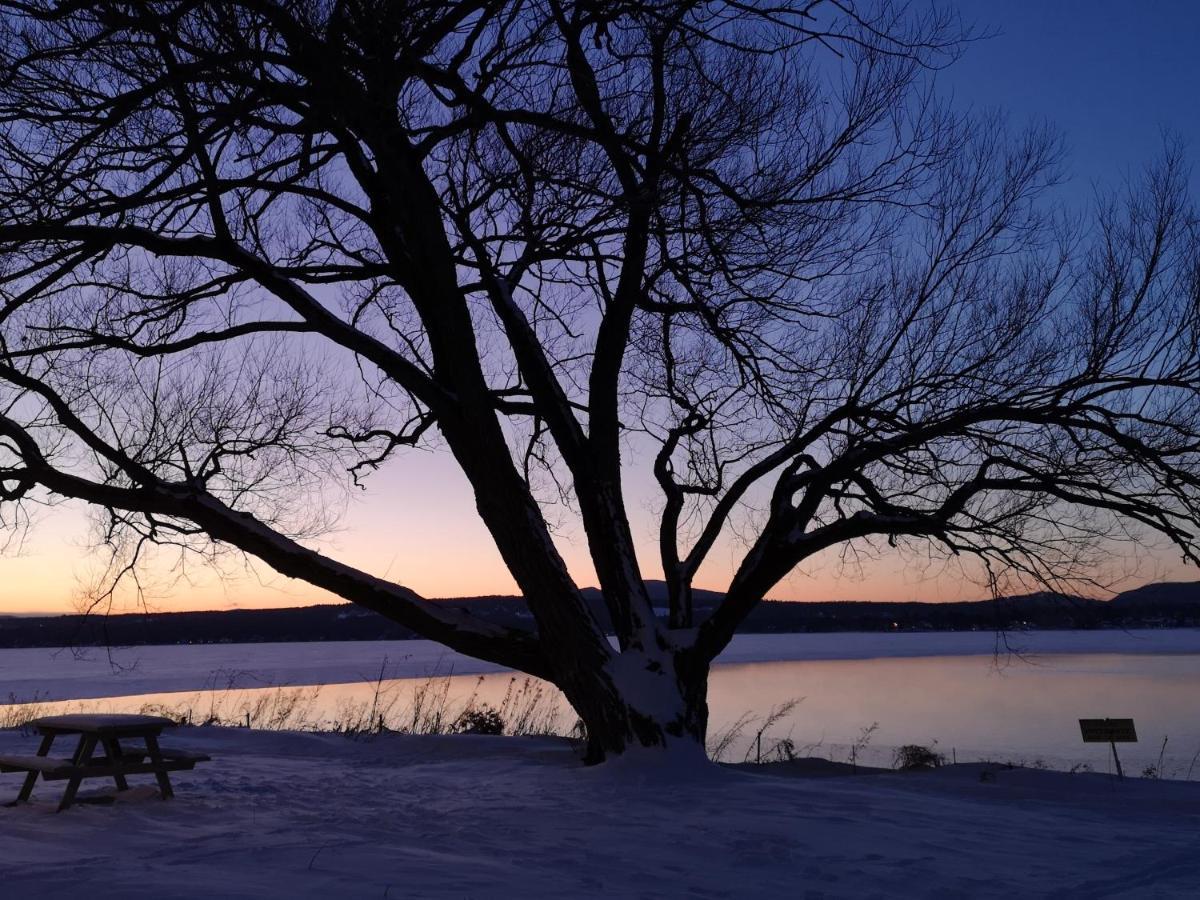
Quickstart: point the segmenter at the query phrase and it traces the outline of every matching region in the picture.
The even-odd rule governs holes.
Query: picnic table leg
[[[115,766],[119,765],[122,753],[118,739],[114,737],[102,738],[104,748],[111,765]],[[114,781],[118,791],[125,791],[129,789],[124,775],[118,772],[113,775]]]
[[[39,774],[35,771],[30,771],[26,776],[23,784],[18,796],[16,803],[23,803],[29,800]],[[36,755],[40,757],[47,756],[54,740],[54,733],[44,734]]]
[[[156,735],[147,734],[145,738],[146,747],[151,761],[155,767],[155,774],[163,799],[169,799],[173,797],[173,792],[167,771],[163,768],[165,764],[162,758]]]
[[[81,766],[90,760],[97,742],[97,736],[86,734],[81,737],[80,743],[74,757],[75,766]],[[59,812],[66,810],[72,803],[82,780],[82,776],[72,775],[69,779],[62,799],[58,808]]]

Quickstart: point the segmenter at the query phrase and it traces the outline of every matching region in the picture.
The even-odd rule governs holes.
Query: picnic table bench
[[[128,790],[127,775],[154,773],[163,799],[174,796],[168,772],[194,769],[195,764],[211,760],[206,754],[160,748],[157,738],[164,729],[176,725],[169,719],[155,716],[75,714],[45,717],[35,720],[29,724],[43,738],[35,756],[0,755],[0,773],[25,772],[26,777],[17,799],[11,805],[28,802],[39,774],[45,781],[66,780],[67,785],[58,808],[60,812],[71,805],[82,780],[88,778],[113,778],[118,791]],[[71,758],[52,758],[49,753],[55,739],[61,735],[80,735],[78,744]],[[128,748],[121,745],[126,740],[142,741],[142,748]],[[98,746],[102,754],[96,755]]]

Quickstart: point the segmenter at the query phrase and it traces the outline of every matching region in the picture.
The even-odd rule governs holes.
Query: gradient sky
[[[1069,147],[1069,180],[1058,190],[1063,201],[1085,206],[1096,191],[1119,185],[1121,177],[1151,161],[1161,149],[1164,130],[1182,137],[1193,160],[1200,163],[1200,53],[1200,2],[1151,0],[1135,4],[1108,0],[958,0],[964,18],[992,36],[974,43],[959,62],[939,76],[940,85],[963,107],[1006,110],[1013,124],[1045,120],[1059,129]],[[368,492],[351,498],[339,530],[322,542],[324,551],[433,597],[515,592],[515,587],[474,512],[469,488],[447,456],[431,453],[413,453],[371,478]],[[88,554],[88,521],[81,507],[65,506],[42,513],[27,541],[0,559],[0,612],[73,611],[98,564]],[[979,589],[953,570],[890,556],[845,566],[832,553],[784,581],[772,595],[788,599],[946,600],[981,597]],[[156,610],[280,606],[329,601],[331,596],[230,557],[220,578],[199,564],[191,566],[182,578],[163,576],[148,584],[147,604]],[[633,484],[628,501],[646,577],[659,576],[651,511],[655,495],[646,484]],[[1194,579],[1198,575],[1164,551],[1117,562],[1113,573],[1127,574],[1123,586],[1161,579]],[[579,583],[595,583],[582,534],[566,528],[559,544]],[[717,548],[697,584],[720,589],[732,571],[734,547]],[[137,605],[134,597],[124,596],[119,608]]]

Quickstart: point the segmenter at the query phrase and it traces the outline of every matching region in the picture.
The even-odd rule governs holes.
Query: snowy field
[[[1200,880],[1200,784],[1002,769],[981,781],[982,765],[962,765],[931,772],[828,778],[794,778],[709,767],[662,773],[630,765],[584,769],[567,743],[555,739],[388,736],[370,739],[213,729],[181,729],[169,743],[212,754],[214,762],[175,777],[177,799],[164,803],[146,786],[137,786],[112,806],[83,805],[55,814],[61,784],[40,784],[31,806],[0,809],[0,867],[4,897],[90,898],[675,897],[869,898],[874,897],[1194,897]],[[34,737],[0,731],[0,753],[32,752]],[[0,790],[16,794],[18,776],[0,777]]]
[[[0,699],[17,701],[81,699],[165,692],[286,685],[347,684],[376,680],[382,669],[387,678],[421,677],[433,674],[479,674],[500,671],[500,667],[454,653],[429,640],[382,642],[331,642],[195,645],[68,650],[38,649],[0,649]],[[718,660],[719,664],[783,661],[990,655],[997,651],[997,638],[992,632],[932,632],[928,633],[739,634]],[[1009,648],[1027,656],[1068,653],[1171,654],[1200,654],[1200,629],[1131,631],[1045,631],[1008,634]]]
[[[679,769],[652,769],[626,763],[586,770],[562,739],[385,735],[354,739],[338,735],[182,727],[165,743],[212,754],[214,762],[176,776],[177,799],[162,803],[146,779],[112,805],[83,805],[55,814],[63,783],[39,784],[30,806],[0,809],[0,897],[158,897],[780,897],[1195,897],[1200,880],[1200,782],[1135,779],[967,764],[927,772],[791,778],[776,770],[684,765]],[[498,671],[424,641],[127,648],[113,653],[0,650],[0,693],[66,699],[277,684],[354,684],[386,677]],[[768,704],[764,671],[740,663],[809,660],[810,695],[803,714],[824,722],[853,695],[859,705],[879,693],[876,666],[904,666],[901,701],[919,704],[906,713],[942,735],[980,701],[937,694],[932,688],[948,679],[961,690],[976,657],[996,651],[991,633],[740,635],[722,658],[727,691],[739,699],[751,692]],[[1042,685],[1102,680],[1118,707],[1136,709],[1144,745],[1129,745],[1154,756],[1159,726],[1137,702],[1170,682],[1104,681],[1111,664],[1094,654],[1130,654],[1176,673],[1200,651],[1200,630],[1134,632],[1034,632],[1010,637],[1026,658],[1078,659],[1080,672],[1024,666],[997,682],[1020,698],[1016,719],[994,702],[981,706],[1003,736],[1051,699]],[[1191,688],[1181,685],[1163,714],[1185,769],[1197,740],[1185,728]],[[0,754],[32,754],[35,736],[0,730]],[[864,660],[862,673],[820,672],[835,660]],[[846,714],[856,727],[884,713],[861,705]],[[15,796],[21,777],[0,775],[0,803]],[[1056,699],[1047,719],[1075,727]],[[921,705],[925,696],[949,717],[942,723]],[[85,792],[111,798],[111,787],[85,782]],[[1067,691],[1071,709],[1086,702]]]

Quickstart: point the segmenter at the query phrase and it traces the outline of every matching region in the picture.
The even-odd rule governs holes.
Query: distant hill
[[[1200,627],[1200,582],[1150,584],[1121,594],[1109,601],[1090,600],[1063,594],[1039,593],[992,600],[946,603],[898,602],[763,602],[750,614],[742,632],[922,631],[1175,627]],[[368,610],[347,603],[280,609],[123,614],[107,616],[0,617],[0,647],[120,646],[154,644],[284,642],[338,640],[398,640],[419,637],[410,630]],[[520,596],[485,596],[438,601],[467,610],[486,620],[532,631],[534,621]],[[703,617],[724,596],[718,592],[697,589],[694,599],[698,616]],[[599,590],[590,587],[582,592],[601,623],[609,623]],[[655,606],[666,606],[666,586],[658,580],[646,583]]]
[[[1165,582],[1146,585],[1117,595],[1111,602],[1116,608],[1129,608],[1167,610],[1180,610],[1195,609],[1200,603],[1200,582]]]

